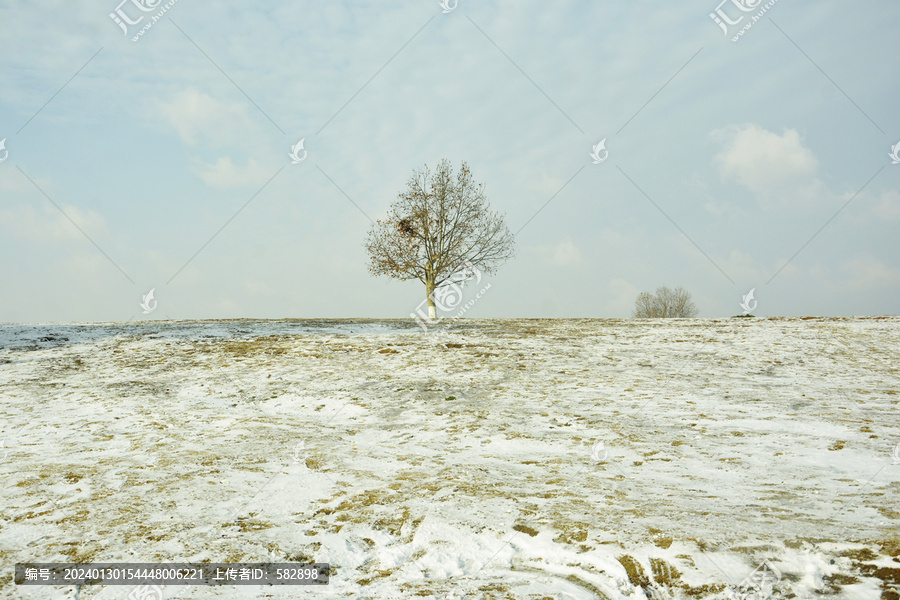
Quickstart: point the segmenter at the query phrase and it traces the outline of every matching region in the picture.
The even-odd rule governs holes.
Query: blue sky
[[[680,286],[691,292],[703,318],[740,315],[742,295],[755,288],[756,315],[897,315],[900,295],[900,168],[888,155],[900,139],[900,56],[895,47],[900,4],[886,0],[800,2],[778,0],[735,43],[731,36],[765,6],[730,0],[717,7],[732,20],[745,16],[726,36],[711,18],[717,1],[535,2],[458,3],[446,14],[437,1],[245,3],[178,0],[135,42],[131,39],[165,3],[131,0],[87,3],[6,1],[0,7],[0,136],[8,153],[0,168],[0,322],[24,322],[207,318],[407,317],[425,297],[423,285],[370,276],[362,243],[371,221],[384,216],[414,169],[441,159],[465,160],[517,237],[518,256],[479,285],[492,284],[465,315],[473,317],[629,317],[638,292]],[[108,16],[118,8],[136,23],[127,34]],[[595,165],[589,152],[604,137],[609,158]],[[152,287],[158,306],[145,316],[139,302]],[[301,138],[308,155],[295,165],[287,154]]]

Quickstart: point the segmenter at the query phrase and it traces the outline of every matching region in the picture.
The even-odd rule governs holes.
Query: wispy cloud
[[[162,117],[175,131],[182,141],[192,146],[202,141],[219,146],[241,142],[241,131],[249,128],[252,123],[247,114],[247,106],[237,102],[226,104],[215,99],[208,94],[192,89],[177,92],[171,100],[158,102],[158,109]]]
[[[109,233],[106,221],[102,215],[92,209],[82,209],[72,205],[65,204],[59,205],[66,215],[61,214],[55,207],[44,204],[39,208],[22,203],[0,209],[0,225],[6,236],[46,243],[56,243],[77,241],[82,242],[86,233],[91,239],[100,239]]]
[[[251,158],[247,160],[247,164],[243,166],[235,165],[229,156],[218,159],[214,165],[204,165],[195,171],[207,185],[218,188],[259,186],[266,182],[272,175],[273,169],[264,167]]]
[[[540,246],[539,251],[546,263],[563,267],[572,265],[581,261],[581,254],[578,249],[568,237],[554,246]]]

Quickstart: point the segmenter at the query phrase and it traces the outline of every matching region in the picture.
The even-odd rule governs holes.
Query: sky
[[[413,171],[447,158],[457,167],[464,160],[516,237],[516,255],[495,273],[467,283],[462,304],[442,315],[478,318],[629,318],[638,294],[664,286],[688,289],[703,317],[900,315],[900,167],[889,155],[900,154],[900,61],[893,24],[900,22],[900,4],[889,0],[799,2],[795,0],[582,1],[477,3],[467,0],[249,3],[145,0],[70,2],[3,0],[0,14],[0,322],[66,322],[235,318],[407,318],[424,302],[424,284],[370,275],[363,243],[373,221],[386,215]]]

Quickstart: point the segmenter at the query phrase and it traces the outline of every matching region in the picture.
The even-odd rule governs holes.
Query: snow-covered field
[[[165,587],[164,598],[609,598],[726,598],[766,559],[769,577],[760,594],[745,582],[743,597],[894,599],[900,586],[900,414],[900,317],[883,318],[668,320],[492,320],[455,322],[446,335],[425,334],[410,321],[223,321],[0,326],[0,597],[126,599],[128,586],[39,587],[11,583],[16,562],[329,562],[333,568],[328,587]]]

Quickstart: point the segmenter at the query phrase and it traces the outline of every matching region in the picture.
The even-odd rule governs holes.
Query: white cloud
[[[577,263],[581,260],[581,253],[567,236],[565,239],[554,247],[540,246],[538,249],[545,262],[559,266],[566,266]]]
[[[8,168],[0,169],[0,191],[7,192],[37,192],[33,184],[15,168],[11,164]],[[49,180],[33,177],[36,183],[41,189],[50,193],[54,188]]]
[[[713,131],[711,137],[723,145],[723,149],[715,158],[724,179],[735,180],[751,191],[761,195],[765,199],[787,200],[794,204],[803,204],[827,194],[824,185],[815,177],[818,165],[818,161],[810,149],[804,146],[800,134],[794,129],[788,129],[779,135],[753,124],[739,125]]]
[[[41,242],[57,242],[83,240],[85,235],[95,241],[107,232],[107,226],[104,218],[93,210],[87,209],[82,210],[70,205],[62,205],[63,214],[53,206],[42,205],[39,210],[28,204],[22,204],[16,207],[0,210],[0,223],[5,224],[6,234]]]
[[[900,269],[889,266],[870,255],[860,255],[842,262],[839,266],[839,270],[848,280],[849,285],[854,287],[867,288],[879,287],[890,284],[896,286],[900,281]]]
[[[244,289],[252,296],[272,296],[277,292],[268,283],[262,280],[251,280],[249,279],[244,281]]]
[[[214,165],[204,165],[204,169],[196,169],[195,171],[207,185],[219,188],[254,185],[262,185],[274,172],[262,166],[252,159],[248,159],[247,165],[242,167],[234,164],[228,156],[219,159]]]
[[[225,105],[208,95],[189,88],[177,94],[171,102],[159,102],[158,106],[161,114],[175,130],[184,142],[193,145],[203,138],[217,144],[222,144],[239,140],[238,131],[252,124],[242,104]]]
[[[872,210],[878,218],[886,220],[892,220],[900,218],[900,191],[894,190],[889,190],[881,194],[881,195],[873,206]]]

